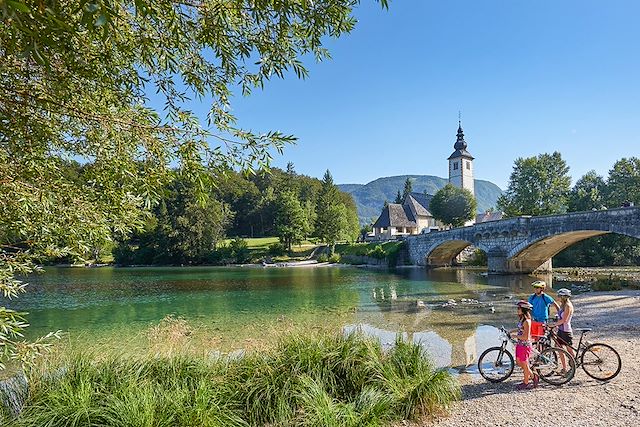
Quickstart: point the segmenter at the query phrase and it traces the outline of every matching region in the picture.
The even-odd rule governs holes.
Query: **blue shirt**
[[[540,296],[533,294],[528,298],[528,301],[533,307],[532,311],[533,319],[538,322],[545,322],[549,317],[549,306],[554,302],[553,298],[543,292]]]

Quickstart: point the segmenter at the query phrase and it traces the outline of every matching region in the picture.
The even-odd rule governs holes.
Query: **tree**
[[[322,185],[318,197],[316,208],[316,220],[315,233],[322,241],[330,245],[332,255],[335,248],[335,243],[340,240],[355,240],[358,234],[359,228],[358,220],[354,202],[350,195],[346,195],[342,196],[333,182],[331,174],[328,169],[323,178]]]
[[[606,198],[608,207],[620,207],[627,203],[634,203],[634,205],[640,205],[640,159],[635,157],[624,158],[616,162],[610,171],[607,182],[607,193]]]
[[[171,180],[171,169],[177,165],[183,177],[204,190],[214,183],[216,173],[234,166],[242,169],[267,168],[273,151],[279,152],[296,138],[277,132],[253,133],[236,127],[229,102],[237,86],[246,94],[275,76],[281,78],[291,72],[302,78],[308,74],[300,59],[309,55],[319,60],[329,56],[322,43],[327,35],[337,37],[353,29],[352,0],[283,1],[275,2],[214,1],[160,2],[148,0],[99,2],[71,0],[48,2],[17,0],[0,5],[0,194],[0,290],[5,297],[16,297],[25,287],[14,275],[33,272],[33,261],[43,256],[83,255],[90,248],[144,225],[144,214],[160,199],[162,186]],[[28,347],[16,343],[26,324],[20,314],[0,307],[0,348],[4,349],[0,362],[8,358],[30,360],[20,349],[43,350],[41,346]],[[82,187],[60,171],[60,161],[74,159],[87,166],[82,169]],[[203,126],[189,108],[194,97],[210,101],[207,125]],[[163,111],[153,110],[145,94],[157,91]],[[199,193],[198,204],[207,197]]]
[[[603,178],[597,174],[592,170],[579,179],[574,186],[568,196],[568,212],[582,211],[586,211],[594,209],[600,209],[604,206],[606,193],[606,184]]]
[[[464,226],[465,222],[475,218],[477,207],[477,202],[469,190],[459,188],[451,184],[447,184],[435,194],[430,203],[429,208],[436,219],[444,223],[457,227]]]
[[[276,217],[275,226],[276,232],[281,242],[291,251],[293,244],[299,244],[309,233],[309,224],[304,210],[295,194],[290,191],[285,191],[280,194],[276,202]]]
[[[404,203],[404,202],[411,193],[413,191],[412,188],[412,182],[411,180],[408,176],[405,181],[404,186],[402,197],[402,202],[400,203]]]
[[[545,153],[535,157],[523,158],[516,159],[507,190],[504,194],[500,196],[497,203],[498,209],[503,211],[509,217],[524,215],[542,215],[564,213],[567,209],[567,198],[570,186],[569,168],[558,151],[551,154]]]
[[[400,194],[400,190],[398,190],[397,193],[396,197],[394,201],[395,204],[402,204],[403,202],[403,198],[401,192]]]

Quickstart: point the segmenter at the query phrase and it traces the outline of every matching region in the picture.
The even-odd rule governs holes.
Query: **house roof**
[[[405,204],[412,204],[418,216],[427,216],[431,217],[433,216],[428,209],[429,209],[429,204],[434,195],[430,195],[422,193],[412,192],[409,196],[405,202]]]
[[[418,227],[408,206],[404,206],[399,204],[389,204],[383,209],[381,214],[376,221],[373,226],[375,228],[400,227]]]
[[[483,213],[476,216],[476,223],[479,223],[491,221],[495,221],[503,219],[504,213],[502,212],[492,212],[488,211]]]

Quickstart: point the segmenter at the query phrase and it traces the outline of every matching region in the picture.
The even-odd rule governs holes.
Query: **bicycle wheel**
[[[554,347],[550,347],[545,349],[533,358],[532,368],[539,376],[541,380],[553,385],[562,385],[568,382],[575,376],[576,364],[574,357],[569,354],[566,350]],[[561,362],[564,356],[565,365]]]
[[[617,351],[612,347],[606,344],[598,343],[594,343],[587,346],[582,353],[580,361],[583,369],[590,377],[600,381],[607,381],[618,375],[621,369],[621,359]]]
[[[496,383],[504,381],[513,373],[514,367],[514,359],[511,353],[507,350],[500,347],[491,347],[482,353],[478,360],[478,369],[483,378],[490,382]]]

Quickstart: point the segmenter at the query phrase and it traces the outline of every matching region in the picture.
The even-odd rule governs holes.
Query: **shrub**
[[[146,357],[142,359],[93,357],[86,354],[70,355],[56,365],[30,371],[31,391],[23,413],[13,422],[14,426],[123,426],[127,425],[182,426],[247,426],[251,425],[324,426],[378,426],[435,414],[445,410],[451,401],[459,397],[459,385],[446,370],[436,370],[417,345],[399,341],[388,353],[384,353],[379,343],[356,335],[312,335],[290,335],[270,350],[247,355],[238,359],[219,358],[214,360],[194,357]],[[54,376],[49,372],[62,372]]]
[[[268,246],[268,253],[272,256],[282,256],[286,254],[287,253],[287,249],[285,245],[279,242],[275,242],[277,243],[273,243]]]
[[[329,256],[327,254],[323,253],[324,254],[319,255],[317,259],[318,262],[320,263],[324,263],[329,261]]]
[[[373,258],[378,259],[383,259],[388,255],[382,246],[383,245],[378,245],[369,251],[367,255]]]
[[[250,253],[247,241],[241,238],[237,237],[230,242],[229,246],[231,253],[231,255],[235,261],[235,262],[240,264],[248,262],[250,259]]]
[[[340,254],[336,253],[334,253],[328,257],[328,262],[331,263],[339,263],[341,259],[341,258]]]

